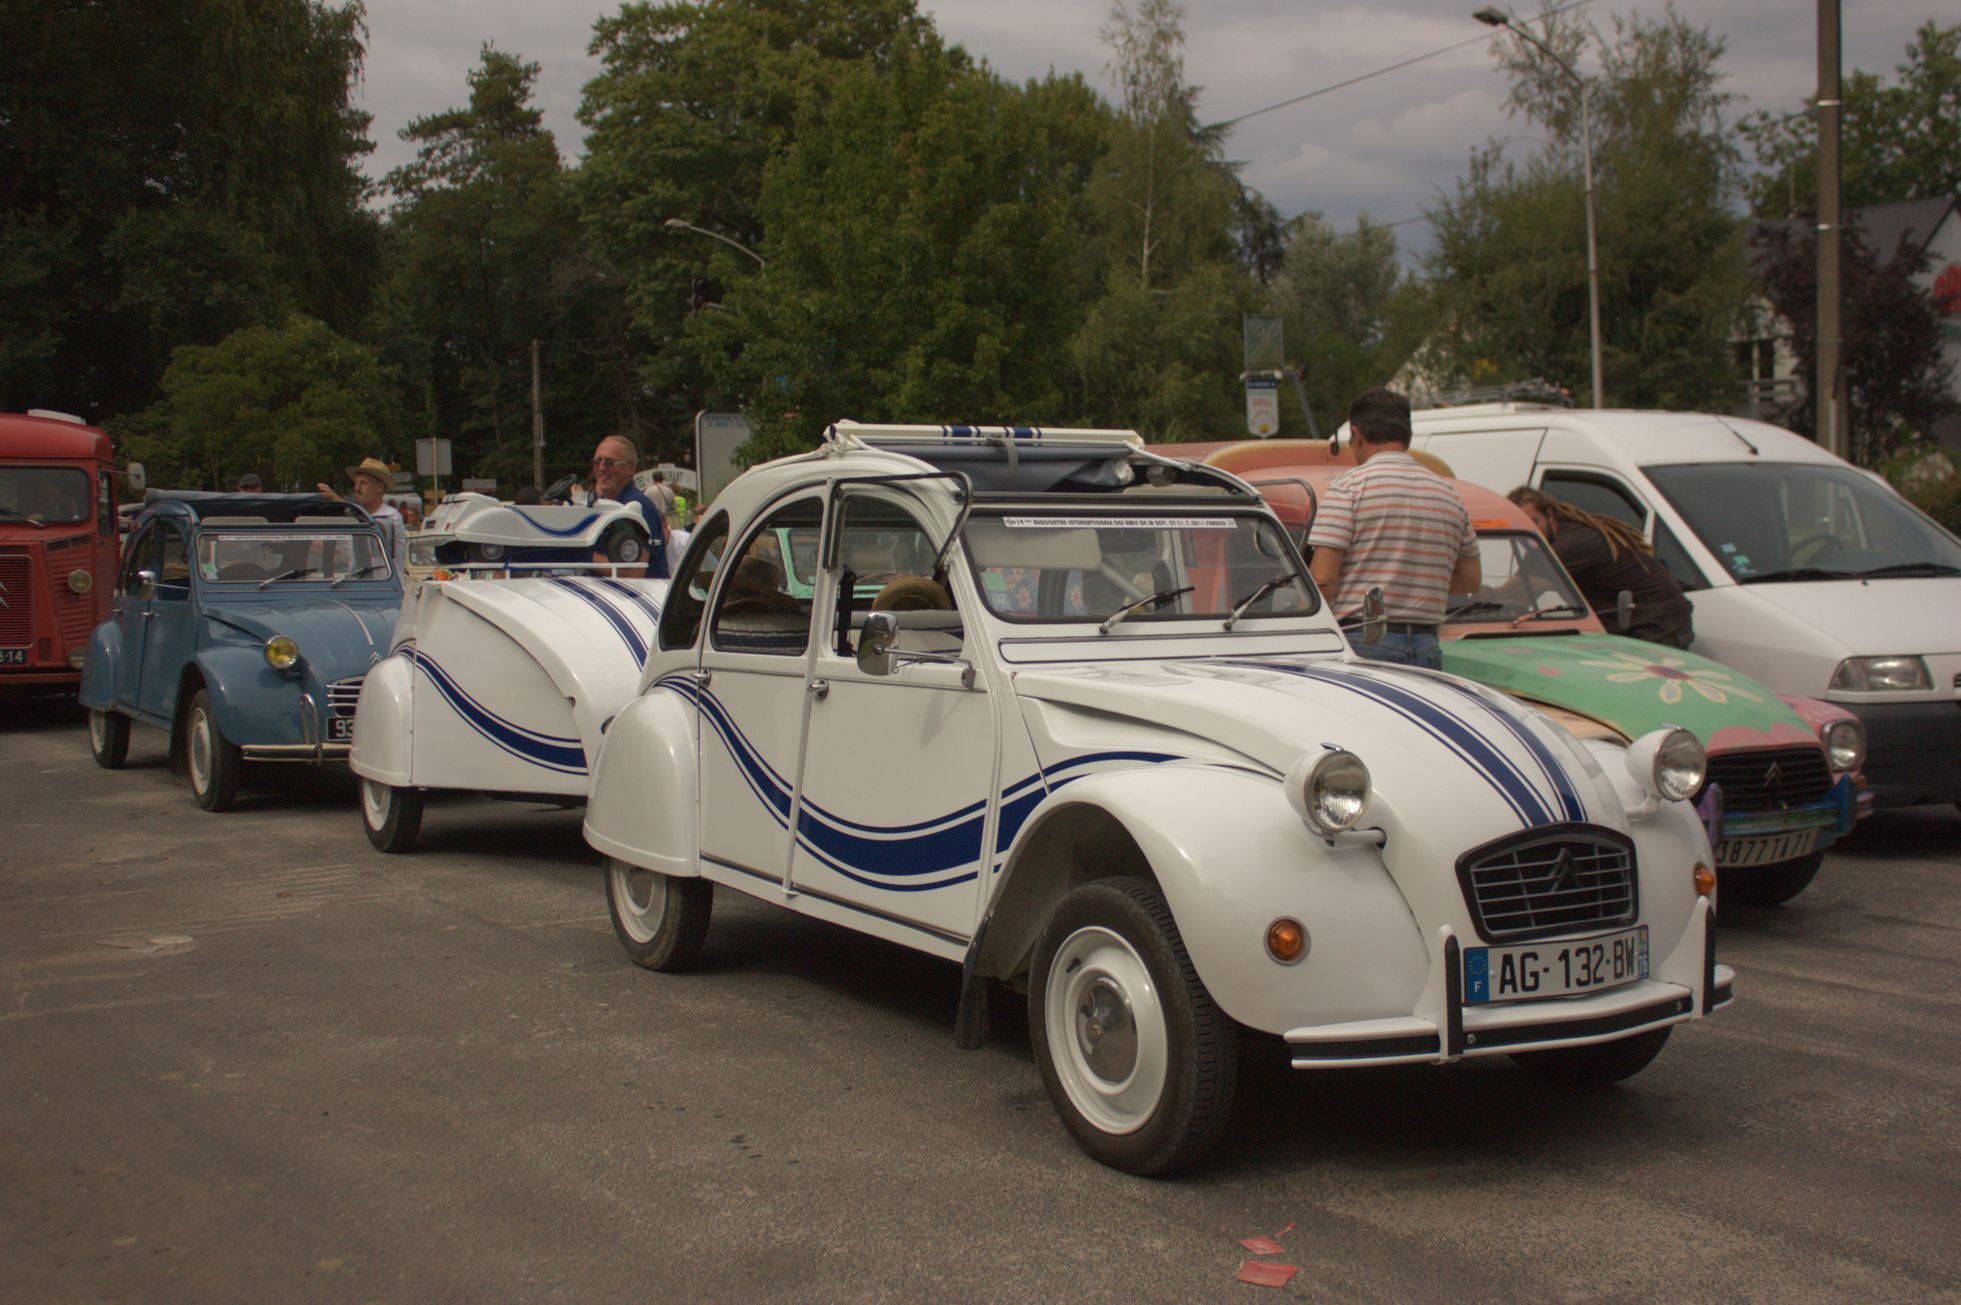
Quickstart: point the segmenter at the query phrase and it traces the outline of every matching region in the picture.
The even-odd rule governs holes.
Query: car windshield
[[[25,520],[46,524],[71,524],[87,521],[90,515],[91,483],[89,474],[77,468],[18,466],[0,466],[0,522]]]
[[[388,558],[377,537],[366,533],[274,529],[251,532],[206,532],[197,540],[197,562],[200,578],[211,583],[265,584],[283,582],[302,584],[330,583],[342,580],[386,580],[391,575]]]
[[[1567,618],[1585,616],[1590,609],[1541,536],[1525,531],[1479,533],[1478,538],[1483,586],[1476,594],[1451,595],[1446,610],[1446,622],[1518,621],[1536,613]]]
[[[1893,493],[1856,470],[1831,465],[1803,464],[1718,463],[1647,467],[1645,472],[1739,583],[1961,573],[1961,544]]]
[[[1017,511],[972,515],[962,537],[981,592],[995,615],[1018,622],[1101,623],[1129,608],[1128,623],[1227,618],[1250,598],[1255,599],[1242,618],[1312,613],[1319,601],[1274,521],[1248,513],[1063,514]]]

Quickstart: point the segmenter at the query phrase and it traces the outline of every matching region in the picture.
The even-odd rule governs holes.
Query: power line
[[[1445,54],[1494,39],[1491,33],[1482,33],[1466,40],[1423,54],[1272,104],[1206,126],[1206,130],[1232,127],[1251,118],[1320,97]],[[1566,4],[1545,11],[1540,17],[1545,18],[1590,4],[1593,0],[1570,0]]]

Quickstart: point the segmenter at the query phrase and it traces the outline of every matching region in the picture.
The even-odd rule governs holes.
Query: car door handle
[[[807,691],[813,696],[816,701],[823,701],[828,695],[830,688],[828,681],[822,678],[812,680],[807,686]]]

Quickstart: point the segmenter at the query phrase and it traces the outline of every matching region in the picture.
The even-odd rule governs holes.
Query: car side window
[[[725,552],[730,525],[728,513],[718,511],[693,533],[670,586],[658,629],[658,646],[669,651],[693,646],[699,633],[709,591],[712,586],[721,555]]]
[[[710,628],[710,643],[716,650],[784,656],[801,656],[808,648],[812,618],[813,597],[796,593],[786,543],[793,548],[800,537],[815,538],[822,526],[823,507],[821,499],[811,497],[796,501],[771,514],[751,532],[733,557],[720,584]]]
[[[119,592],[126,597],[146,598],[141,577],[143,571],[155,572],[158,528],[152,523],[134,536],[125,552],[119,578]]]
[[[1573,473],[1547,472],[1540,488],[1549,495],[1601,516],[1617,519],[1639,530],[1645,529],[1647,514],[1645,508],[1623,487],[1608,478]]]
[[[1708,582],[1677,537],[1665,522],[1658,517],[1655,523],[1653,541],[1656,557],[1684,592],[1709,588]]]
[[[842,502],[838,528],[840,583],[849,576],[851,585],[850,603],[840,603],[838,616],[852,623],[852,647],[868,611],[893,612],[900,626],[895,648],[915,652],[960,652],[963,642],[963,624],[945,582],[933,574],[938,548],[931,535],[908,509],[863,492],[848,495]]]
[[[159,524],[156,533],[159,541],[158,596],[181,599],[188,597],[190,578],[188,541],[182,529],[173,523],[167,522]]]

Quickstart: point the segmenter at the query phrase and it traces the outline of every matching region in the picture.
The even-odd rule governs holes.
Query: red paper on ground
[[[1241,1239],[1239,1243],[1242,1247],[1256,1255],[1269,1255],[1281,1253],[1284,1249],[1278,1242],[1265,1237],[1252,1237]]]
[[[1270,1287],[1283,1287],[1298,1271],[1298,1266],[1265,1261],[1246,1261],[1237,1275],[1237,1280],[1251,1284]]]

